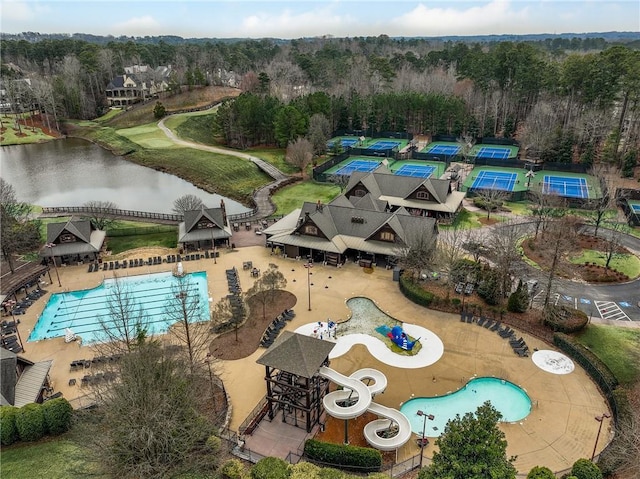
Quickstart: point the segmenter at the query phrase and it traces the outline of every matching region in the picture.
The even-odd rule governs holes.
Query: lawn
[[[452,225],[439,225],[439,228],[447,229],[456,227],[460,229],[468,229],[479,228],[483,226],[478,219],[481,217],[486,217],[486,214],[477,213],[473,213],[463,208],[462,208]]]
[[[629,385],[640,379],[640,364],[638,360],[638,345],[640,341],[640,330],[622,327],[590,324],[577,338],[583,345],[587,347],[605,363],[622,384]]]
[[[115,255],[131,249],[147,247],[156,247],[175,248],[177,245],[177,232],[167,232],[127,236],[111,236],[107,238],[107,248]]]
[[[272,196],[272,200],[276,206],[276,215],[285,215],[296,209],[301,207],[303,201],[311,202],[315,203],[319,200],[326,204],[336,197],[340,192],[340,188],[336,186],[323,183],[316,183],[311,180],[307,180],[281,189]]]
[[[2,466],[2,477],[18,479],[44,478],[51,479],[70,479],[90,476],[98,479],[104,477],[88,470],[89,466],[85,460],[85,454],[79,447],[69,440],[62,438],[55,438],[33,444],[23,443],[8,447],[2,447],[0,455],[0,462]]]
[[[20,132],[14,128],[14,122],[12,117],[6,118],[3,114],[2,121],[3,130],[0,134],[1,139],[0,144],[1,146],[9,145],[26,144],[52,140],[54,137],[44,134],[40,128],[32,129],[30,125],[21,125],[22,136],[18,136]]]
[[[610,261],[609,267],[628,276],[630,279],[634,279],[640,275],[640,259],[632,254],[616,254]],[[577,264],[594,263],[600,266],[605,266],[606,262],[606,257],[605,253],[594,250],[583,250],[579,255],[569,257],[570,263]]]
[[[179,146],[175,145],[155,123],[146,124],[130,128],[117,130],[116,133],[123,136],[132,141],[145,148],[153,149],[166,148],[179,148]]]

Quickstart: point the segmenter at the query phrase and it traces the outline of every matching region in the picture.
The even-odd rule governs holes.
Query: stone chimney
[[[222,212],[223,222],[224,226],[229,226],[228,223],[226,212],[225,203],[224,205],[224,200],[221,199],[220,202],[220,207]]]

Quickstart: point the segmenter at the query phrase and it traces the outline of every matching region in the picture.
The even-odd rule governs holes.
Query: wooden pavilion
[[[278,412],[282,411],[282,421],[306,429],[308,434],[316,424],[320,424],[323,408],[322,400],[329,390],[329,381],[318,374],[320,366],[329,366],[329,353],[335,347],[334,343],[291,332],[285,331],[267,351],[256,362],[265,366],[266,370],[265,378],[267,390],[266,398],[267,402],[267,414],[270,420],[274,419]]]

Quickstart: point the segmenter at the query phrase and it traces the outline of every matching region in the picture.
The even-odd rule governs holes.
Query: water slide
[[[373,396],[384,391],[387,385],[386,376],[380,371],[369,368],[360,369],[349,376],[344,375],[328,367],[321,367],[319,371],[320,375],[343,387],[344,389],[329,393],[323,399],[323,404],[328,414],[339,419],[352,419],[361,415],[367,411],[382,417],[367,424],[364,429],[364,435],[368,443],[379,450],[388,451],[396,450],[410,440],[412,433],[411,426],[407,417],[398,410],[381,405],[372,401]],[[378,433],[388,430],[394,422],[397,426],[397,430],[391,437],[381,437]],[[349,406],[340,406],[339,403],[347,399],[356,401]],[[375,381],[370,386],[364,383],[369,380]]]

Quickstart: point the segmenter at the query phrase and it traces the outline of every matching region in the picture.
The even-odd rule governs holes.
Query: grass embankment
[[[270,178],[249,161],[234,156],[217,154],[173,145],[165,139],[155,125],[146,125],[117,131],[109,127],[103,127],[77,130],[76,134],[102,145],[120,155],[126,155],[129,161],[161,171],[173,174],[211,193],[217,193],[246,204],[250,204],[250,198],[254,190],[268,183]]]
[[[0,462],[2,466],[2,477],[21,479],[36,478],[59,479],[72,479],[90,476],[99,479],[106,477],[89,470],[90,466],[86,460],[84,452],[69,439],[59,438],[45,440],[35,444],[23,443],[8,447],[3,447],[0,456]]]
[[[167,231],[148,234],[141,234],[126,236],[107,236],[107,249],[111,251],[113,255],[117,255],[126,251],[138,248],[150,248],[155,247],[172,248],[176,248],[177,244],[177,228],[172,231]]]
[[[616,254],[611,260],[609,264],[609,268],[624,274],[631,279],[634,279],[640,276],[640,260],[635,255],[629,254]],[[578,256],[569,257],[569,261],[574,264],[580,264],[593,263],[604,267],[606,263],[606,254],[596,250],[583,250]]]
[[[601,359],[609,368],[621,384],[629,386],[640,379],[640,353],[637,348],[640,341],[640,330],[631,328],[590,324],[584,331],[577,335],[577,339]]]
[[[334,185],[319,183],[308,180],[282,189],[278,191],[272,196],[272,200],[276,206],[276,215],[285,215],[296,209],[301,207],[303,202],[306,201],[315,203],[319,200],[324,204],[328,203],[340,193],[340,188]]]
[[[1,118],[2,126],[0,129],[0,146],[18,145],[42,142],[56,138],[47,134],[40,128],[32,126],[28,115],[24,114],[19,115],[20,129],[16,127],[16,114],[3,114]]]

